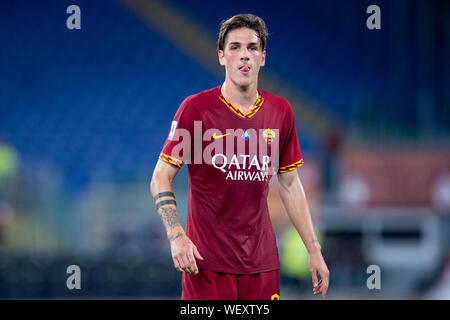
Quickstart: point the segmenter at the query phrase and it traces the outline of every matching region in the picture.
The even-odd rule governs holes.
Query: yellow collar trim
[[[226,98],[221,94],[220,93],[219,99],[232,111],[239,116],[243,118],[252,118],[261,107],[264,101],[264,98],[259,94],[258,98],[253,106],[247,113],[243,113],[240,109],[236,107],[226,100]]]

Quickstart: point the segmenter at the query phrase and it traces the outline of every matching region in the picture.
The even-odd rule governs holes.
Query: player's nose
[[[250,55],[243,54],[240,59],[242,61],[248,61],[250,59],[249,56]]]
[[[241,61],[242,59],[249,60],[249,51],[248,49],[244,47],[240,52],[241,54]]]

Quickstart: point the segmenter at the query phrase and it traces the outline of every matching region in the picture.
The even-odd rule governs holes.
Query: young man
[[[166,229],[175,268],[182,273],[182,299],[257,299],[279,299],[279,262],[275,237],[268,210],[267,199],[270,178],[277,172],[280,188],[280,194],[290,219],[299,233],[309,253],[309,268],[312,275],[313,294],[321,294],[324,299],[328,288],[329,272],[321,253],[321,248],[315,236],[305,194],[296,169],[303,164],[292,109],[286,100],[257,88],[259,68],[265,65],[267,31],[263,19],[250,14],[240,14],[221,23],[218,44],[218,56],[220,64],[225,67],[225,82],[220,86],[188,97],[178,109],[152,177],[151,190],[159,214]],[[188,163],[189,181],[186,232],[179,222],[172,182],[183,163]]]

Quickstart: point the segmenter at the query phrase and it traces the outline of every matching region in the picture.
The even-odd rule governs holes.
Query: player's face
[[[257,83],[258,75],[260,67],[265,65],[265,56],[266,52],[261,49],[261,44],[256,32],[254,30],[247,28],[241,28],[230,31],[227,35],[225,40],[224,51],[219,50],[219,61],[222,66],[225,66],[226,72],[226,77],[238,86],[247,87],[254,83]]]

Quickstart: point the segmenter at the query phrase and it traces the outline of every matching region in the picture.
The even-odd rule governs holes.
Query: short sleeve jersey
[[[204,260],[197,260],[198,267],[219,272],[242,274],[250,274],[280,269],[276,241],[268,210],[267,200],[270,179],[276,172],[283,173],[296,169],[303,164],[293,112],[287,100],[262,90],[258,90],[259,96],[252,108],[245,114],[226,100],[221,93],[220,86],[188,97],[183,102],[176,113],[159,159],[178,167],[187,164],[189,177],[186,233],[197,247]]]

